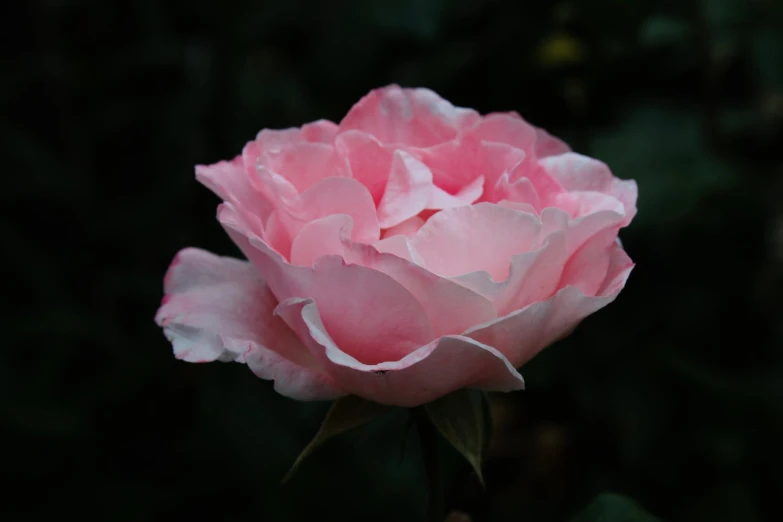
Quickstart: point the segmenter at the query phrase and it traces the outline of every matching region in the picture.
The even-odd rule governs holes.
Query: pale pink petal
[[[503,173],[513,171],[525,158],[525,151],[505,144],[480,140],[474,134],[468,133],[455,140],[449,141],[433,147],[415,150],[416,155],[431,169],[435,185],[452,194],[456,194],[480,177],[484,177],[484,199],[488,201],[492,197],[486,191],[493,187]]]
[[[331,144],[334,140],[337,130],[337,125],[326,120],[320,120],[305,125],[301,128],[290,128],[278,130],[274,129],[264,129],[259,132],[254,140],[246,144],[241,155],[241,160],[248,175],[252,176],[256,169],[260,157],[265,153],[277,151],[304,143],[318,143]]]
[[[564,231],[559,231],[548,235],[543,245],[535,250],[515,255],[511,259],[511,266],[507,279],[494,281],[486,271],[478,271],[454,277],[454,281],[483,296],[491,302],[499,315],[505,315],[515,310],[536,302],[547,299],[558,289],[562,273],[568,259],[566,249]]]
[[[365,187],[355,180],[350,178],[328,178],[320,181],[299,195],[291,198],[281,198],[278,203],[281,219],[287,228],[292,237],[296,236],[305,224],[320,218],[336,214],[344,214],[350,216],[354,222],[350,238],[357,242],[373,243],[380,238],[380,229],[377,218],[375,206],[369,193]]]
[[[348,166],[344,159],[336,153],[332,146],[320,143],[308,143],[301,143],[273,150],[266,151],[258,157],[257,166],[264,167],[288,180],[295,187],[298,192],[303,192],[319,181],[331,177],[341,177],[348,176]]]
[[[508,173],[504,173],[496,184],[494,192],[494,197],[496,201],[506,201],[528,205],[534,209],[540,208],[540,202],[538,194],[532,182],[526,178],[522,178],[512,183],[509,178]]]
[[[264,276],[272,292],[280,301],[291,298],[312,298],[318,303],[323,321],[329,333],[345,352],[358,360],[370,364],[399,359],[433,339],[432,327],[423,308],[412,294],[388,275],[359,265],[347,265],[337,256],[320,257],[311,268],[290,265],[272,250],[259,238],[248,231],[239,220],[230,206],[224,205],[219,214],[219,219],[233,240]]]
[[[296,188],[291,182],[281,175],[264,167],[259,165],[249,177],[251,185],[271,201],[276,208],[281,200],[295,199],[299,194]]]
[[[516,113],[494,113],[484,116],[471,130],[479,139],[506,144],[529,153],[533,151],[536,140],[536,132],[535,128],[524,120]]]
[[[330,334],[321,319],[319,308],[312,299],[295,299],[281,303],[276,312],[300,335],[311,351],[338,382],[352,393],[379,403],[407,407],[414,407],[431,401],[453,391],[467,387],[478,387],[493,391],[510,391],[524,388],[524,381],[507,359],[494,348],[461,336],[449,336],[434,340],[409,354],[400,360],[373,365],[363,364],[343,351],[341,346]]]
[[[305,141],[313,143],[318,143],[333,144],[339,128],[337,124],[327,120],[322,119],[303,125],[301,129],[301,138]]]
[[[190,362],[208,362],[216,360],[237,360],[246,362],[260,377],[275,381],[275,388],[279,393],[300,400],[326,400],[345,394],[329,375],[320,371],[317,362],[289,327],[272,313],[278,303],[252,264],[234,259],[219,257],[202,250],[188,247],[175,256],[164,281],[165,299],[155,318],[172,344],[177,358]]]
[[[610,229],[600,232],[589,239],[574,253],[564,268],[560,283],[560,287],[571,286],[577,287],[584,295],[596,295],[603,286],[615,252],[616,240],[616,230]]]
[[[396,150],[394,154],[388,180],[383,195],[377,208],[378,221],[381,228],[388,228],[398,225],[408,219],[416,216],[426,207],[433,189],[432,175],[428,167],[404,151]]]
[[[281,220],[279,211],[275,210],[270,215],[265,225],[263,234],[261,236],[267,244],[286,259],[290,258],[290,253],[292,245],[292,239],[286,227]]]
[[[500,316],[535,302],[547,299],[562,285],[561,277],[568,263],[576,263],[571,257],[588,242],[600,235],[611,240],[616,236],[618,227],[624,215],[620,204],[614,199],[614,205],[572,220],[567,213],[557,208],[546,208],[541,214],[541,230],[537,240],[529,251],[512,256],[508,276],[504,279],[494,279],[485,271],[478,271],[456,276],[453,280],[485,297],[493,303]],[[607,267],[600,265],[600,258],[593,262],[593,277],[603,277],[599,273]]]
[[[425,221],[419,216],[414,216],[398,224],[383,231],[382,235],[382,239],[390,238],[396,236],[400,236],[411,237],[424,225]]]
[[[486,298],[455,282],[438,276],[419,265],[401,256],[380,252],[372,246],[353,243],[347,243],[343,256],[347,262],[359,264],[389,276],[406,289],[414,296],[422,307],[432,327],[435,337],[452,334],[459,334],[477,323],[490,320],[497,315],[493,306]],[[417,253],[404,237],[396,236],[405,242],[412,259],[418,258]]]
[[[408,238],[403,235],[397,235],[393,236],[387,237],[375,243],[373,246],[378,252],[385,253],[389,253],[406,260],[419,264],[421,264],[420,257],[413,249]]]
[[[625,209],[624,225],[629,223],[636,213],[637,187],[633,180],[621,180],[613,176],[609,168],[601,161],[571,152],[544,158],[539,161],[544,170],[557,180],[567,191],[581,191],[600,192],[612,196],[621,202]]]
[[[428,147],[454,138],[460,129],[478,120],[478,114],[472,110],[455,107],[432,91],[424,88],[404,89],[395,84],[381,89],[374,90],[360,100],[347,114],[340,124],[340,132],[355,129],[370,133],[383,143],[392,144],[403,144],[420,147]]]
[[[566,238],[566,250],[569,257],[589,239],[604,230],[612,230],[614,235],[617,236],[617,231],[626,218],[622,204],[611,196],[602,195],[597,198],[590,198],[595,205],[591,210],[572,219],[567,211],[554,207],[545,208],[541,212],[541,218],[545,233],[555,230],[564,229],[568,230]]]
[[[347,161],[352,177],[364,185],[373,197],[373,201],[378,205],[383,195],[391,168],[394,149],[384,146],[374,137],[366,133],[354,130],[340,133],[336,138],[335,147],[339,154]]]
[[[310,266],[320,257],[327,255],[342,255],[343,249],[342,237],[349,238],[353,227],[353,221],[350,216],[343,214],[334,214],[310,222],[304,225],[294,239],[291,249],[290,262],[295,265]]]
[[[536,161],[525,161],[516,166],[511,172],[509,176],[509,180],[512,184],[517,183],[522,180],[527,180],[535,190],[539,202],[536,208],[540,211],[544,207],[552,205],[551,201],[558,195],[566,191],[555,178],[551,175]],[[502,193],[497,199],[503,199]]]
[[[427,209],[439,210],[461,206],[469,205],[477,201],[482,196],[484,188],[485,180],[483,176],[479,176],[475,180],[464,186],[455,194],[452,195],[439,187],[434,186],[431,192],[430,198],[426,206]]]
[[[612,302],[623,288],[633,266],[630,261],[619,246],[614,246],[612,252],[611,272],[607,273],[603,293],[597,296],[587,296],[574,286],[566,286],[549,299],[533,304],[490,323],[478,326],[464,334],[486,345],[495,347],[508,358],[515,367],[520,367],[542,350],[574,329],[583,319]]]
[[[231,202],[245,211],[254,214],[258,219],[258,227],[261,228],[275,207],[266,196],[251,184],[243,167],[241,157],[235,160],[230,162],[223,161],[210,165],[197,165],[195,171],[197,180],[211,190],[223,200]]]
[[[537,212],[534,206],[530,204],[526,203],[521,203],[513,201],[507,200],[501,200],[496,203],[501,206],[522,212],[536,214]]]
[[[538,159],[561,154],[568,152],[572,152],[570,146],[558,138],[553,136],[543,129],[541,128],[536,128],[535,154]]]
[[[255,140],[246,145],[247,152],[243,152],[243,156],[251,160],[249,164],[254,164],[253,153],[257,156],[266,151],[280,149],[303,141],[302,136],[301,129],[292,127],[285,129],[262,129],[256,136]]]
[[[421,256],[427,269],[440,275],[450,277],[484,269],[495,281],[504,280],[508,277],[512,256],[534,249],[540,230],[540,223],[535,216],[488,203],[481,203],[476,205],[446,209],[432,216],[411,240],[414,248]]]

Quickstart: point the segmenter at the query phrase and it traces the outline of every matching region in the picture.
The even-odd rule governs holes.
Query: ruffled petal
[[[471,130],[478,138],[483,140],[506,144],[529,153],[533,151],[536,140],[536,129],[517,114],[515,113],[493,113],[483,117]]]
[[[353,240],[366,243],[373,243],[380,238],[380,229],[374,204],[366,188],[354,179],[338,177],[323,179],[300,194],[291,197],[281,196],[276,200],[281,221],[286,227],[291,237],[295,238],[307,223],[330,215],[341,214],[350,216],[353,221],[351,236]],[[259,169],[260,173],[265,169]]]
[[[344,257],[347,262],[358,264],[389,276],[406,289],[417,299],[427,317],[436,337],[461,333],[477,323],[490,320],[497,316],[493,306],[486,298],[455,282],[432,273],[416,263],[401,256],[380,252],[374,247],[345,241]],[[412,260],[417,258],[418,254],[404,237],[399,239],[404,241]]]
[[[536,216],[488,203],[444,210],[432,216],[411,240],[413,247],[421,256],[427,269],[442,276],[455,276],[483,269],[495,280],[505,280],[508,275],[512,256],[532,250],[535,246],[540,230],[540,224]]]
[[[264,276],[272,292],[280,301],[292,298],[312,298],[318,303],[324,323],[329,333],[347,354],[367,364],[400,359],[417,348],[431,341],[435,337],[423,307],[408,290],[386,274],[358,265],[348,265],[338,256],[319,257],[311,268],[291,265],[274,252],[258,237],[249,232],[230,206],[224,205],[219,213],[219,219],[233,240]]]
[[[236,360],[247,363],[260,377],[275,381],[275,388],[279,393],[300,400],[326,400],[346,394],[329,375],[320,371],[317,362],[283,321],[272,314],[277,302],[264,281],[251,264],[234,259],[219,257],[203,250],[188,248],[180,252],[173,261],[164,281],[165,298],[155,318],[172,344],[176,357],[189,362],[208,362],[218,360]]]
[[[487,345],[492,346],[505,355],[515,367],[520,367],[549,345],[569,333],[585,318],[612,302],[624,286],[633,266],[621,247],[615,243],[611,251],[610,265],[599,295],[586,295],[575,286],[565,286],[550,298],[518,310],[488,324],[480,325],[463,334]]]
[[[385,228],[393,227],[418,214],[425,209],[430,199],[433,188],[432,175],[428,167],[404,151],[396,150],[394,154],[388,179],[383,195],[377,207],[377,214],[380,227]]]
[[[431,192],[430,198],[426,206],[427,209],[438,210],[469,205],[477,201],[483,195],[485,180],[484,176],[480,176],[461,188],[456,194],[451,194],[440,188],[441,187],[434,186]]]
[[[612,196],[622,203],[625,210],[625,217],[623,225],[628,225],[636,213],[637,186],[634,180],[621,180],[613,176],[607,165],[595,159],[571,152],[544,158],[539,161],[543,169],[560,183],[569,192],[581,191],[598,192]]]
[[[236,206],[249,214],[256,216],[254,227],[259,234],[274,208],[272,202],[260,191],[252,185],[243,166],[241,157],[229,162],[223,161],[210,165],[198,165],[195,169],[197,180],[216,194],[224,201],[231,202]]]
[[[303,143],[263,152],[257,160],[257,166],[262,166],[278,174],[288,180],[300,194],[318,182],[328,177],[349,177],[347,162],[337,154],[332,146],[320,143]]]
[[[372,135],[356,130],[349,130],[338,135],[335,144],[336,149],[348,164],[352,177],[364,185],[371,194],[373,201],[377,204],[381,201],[387,182],[392,163],[394,149],[383,145]]]
[[[511,171],[525,159],[525,152],[508,144],[485,141],[478,138],[472,133],[468,133],[455,140],[449,141],[433,147],[415,150],[416,155],[432,170],[434,184],[450,194],[457,194],[480,177],[484,177],[484,200],[490,200],[493,196],[489,192],[503,173]]]
[[[414,407],[431,401],[453,391],[467,387],[476,387],[494,391],[510,391],[524,388],[524,380],[503,355],[494,348],[463,336],[449,336],[434,340],[397,361],[373,365],[363,364],[346,353],[330,334],[321,319],[319,308],[312,299],[293,299],[281,303],[276,311],[304,340],[311,352],[340,384],[354,394],[379,403],[407,407]]]
[[[543,129],[541,128],[536,128],[535,154],[538,159],[556,155],[563,154],[567,152],[571,152],[570,146],[566,143],[558,138],[553,136]]]
[[[420,147],[427,147],[453,139],[459,130],[477,121],[480,117],[475,111],[456,107],[430,90],[424,88],[404,89],[395,84],[387,87],[374,90],[360,100],[349,112],[340,124],[340,132],[355,129],[370,133],[383,143],[390,144],[402,144]]]

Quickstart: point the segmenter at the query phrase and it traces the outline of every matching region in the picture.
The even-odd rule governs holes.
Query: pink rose
[[[262,130],[235,159],[196,168],[196,178],[222,198],[217,218],[250,262],[221,257],[191,247],[175,257],[165,278],[165,297],[156,317],[178,358],[189,362],[234,361],[246,363],[258,377],[274,380],[277,392],[298,400],[324,400],[352,394],[384,404],[414,407],[466,386],[499,392],[522,389],[525,384],[517,369],[548,345],[570,332],[582,319],[616,299],[634,265],[617,240],[618,230],[628,224],[636,212],[637,184],[615,178],[604,163],[572,152],[567,145],[513,113],[480,114],[473,110],[455,107],[430,90],[391,86],[368,93],[338,125],[324,120],[285,130]]]

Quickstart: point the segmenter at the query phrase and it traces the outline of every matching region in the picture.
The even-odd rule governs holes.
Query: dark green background
[[[238,254],[214,219],[217,198],[193,180],[193,165],[233,157],[259,129],[293,126],[322,117],[338,120],[369,89],[393,82],[432,88],[456,104],[486,111],[513,110],[568,140],[576,150],[607,161],[617,176],[639,181],[639,215],[621,237],[637,266],[620,298],[524,368],[528,391],[496,397],[498,437],[486,470],[488,493],[483,493],[468,467],[455,458],[447,505],[470,512],[476,521],[565,521],[600,492],[616,491],[634,498],[650,512],[668,521],[770,521],[782,519],[783,467],[783,132],[783,1],[742,0],[666,1],[371,0],[331,1],[22,0],[3,3],[0,145],[3,163],[2,209],[4,300],[0,370],[0,421],[4,435],[2,520],[61,520],[153,521],[420,520],[426,495],[414,437],[404,460],[398,457],[405,415],[392,416],[365,432],[332,442],[306,463],[287,487],[278,482],[318,425],[327,405],[295,402],[273,394],[272,387],[238,364],[191,365],[176,361],[152,318],[160,300],[162,275],[177,249],[192,245],[229,255]]]

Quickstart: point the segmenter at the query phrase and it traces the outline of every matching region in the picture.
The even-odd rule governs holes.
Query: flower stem
[[[428,512],[427,521],[432,522],[443,522],[445,510],[445,489],[443,471],[440,460],[439,435],[423,407],[417,407],[411,412],[416,423],[419,435],[421,451],[427,478],[428,498]]]

